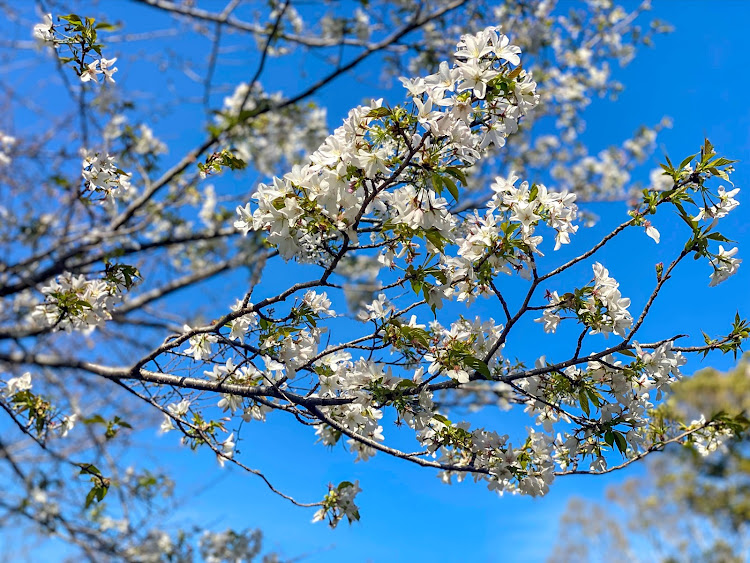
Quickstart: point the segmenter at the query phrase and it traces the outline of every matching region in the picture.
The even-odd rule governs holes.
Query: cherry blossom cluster
[[[425,296],[430,305],[441,306],[441,299],[455,295],[458,301],[472,302],[477,295],[490,296],[492,292],[489,281],[496,273],[517,273],[528,280],[531,275],[529,267],[532,254],[544,255],[538,248],[544,238],[534,232],[539,223],[544,223],[557,232],[554,251],[570,241],[570,235],[579,228],[574,223],[577,216],[574,193],[548,191],[544,184],[535,184],[530,187],[527,181],[515,188],[518,178],[512,173],[508,178],[496,177],[491,187],[493,195],[487,205],[488,209],[482,217],[478,212],[465,218],[456,230],[460,235],[454,240],[458,247],[456,256],[441,255],[441,268],[449,281],[445,287],[433,287]]]
[[[489,145],[503,146],[505,137],[517,130],[519,120],[539,103],[531,75],[517,67],[519,50],[493,27],[478,34],[464,36],[457,46],[455,66],[442,65],[439,72],[431,76],[403,81],[411,97],[411,110],[404,107],[387,108],[379,101],[353,109],[345,121],[312,156],[310,164],[295,168],[282,179],[276,178],[271,185],[262,184],[256,193],[257,209],[251,211],[251,204],[238,208],[239,219],[234,225],[244,233],[251,230],[268,232],[267,239],[284,257],[310,261],[329,260],[332,249],[344,240],[358,242],[357,229],[365,214],[384,226],[379,233],[388,243],[383,254],[386,262],[400,239],[417,230],[429,231],[452,242],[455,219],[448,210],[448,200],[441,196],[443,188],[457,197],[455,182],[442,182],[424,171],[451,169],[456,176],[462,176],[461,168],[471,166]],[[414,167],[404,178],[398,177],[407,165]]]
[[[117,59],[117,58],[108,59],[102,58],[91,62],[90,62],[80,76],[80,80],[83,82],[93,81],[98,83],[98,78],[101,74],[104,78],[104,82],[115,83],[113,76],[114,73],[118,71],[118,68],[113,66]]]
[[[672,383],[681,377],[680,367],[687,361],[680,352],[673,352],[671,341],[650,350],[643,349],[636,343],[634,360],[627,365],[612,354],[588,363],[586,369],[566,368],[558,377],[544,381],[534,378],[526,379],[518,385],[541,399],[529,399],[526,411],[537,417],[537,423],[549,431],[558,419],[569,422],[572,416],[550,406],[560,402],[579,407],[586,423],[572,432],[568,431],[556,438],[555,457],[560,466],[577,468],[581,458],[591,457],[590,471],[603,471],[608,467],[605,455],[607,446],[615,448],[624,454],[628,451],[640,452],[647,448],[653,440],[649,424],[650,413],[657,401],[662,399]],[[564,379],[579,388],[578,396],[568,397],[561,396],[560,382]],[[590,414],[598,410],[600,415],[595,418]]]
[[[23,375],[9,379],[5,384],[5,388],[3,392],[6,396],[12,396],[19,392],[30,390],[32,387],[31,373],[26,371]]]
[[[739,202],[734,198],[739,192],[740,188],[735,188],[727,192],[723,186],[720,186],[717,191],[718,202],[714,203],[706,202],[695,217],[695,220],[701,220],[705,218],[712,219],[718,219],[724,217],[738,206]]]
[[[432,323],[433,343],[424,358],[425,362],[430,362],[426,372],[431,375],[443,374],[459,383],[469,383],[470,377],[471,365],[467,365],[467,358],[475,358],[484,357],[491,352],[492,360],[489,364],[489,368],[493,368],[493,363],[499,362],[498,347],[495,346],[504,326],[494,324],[494,320],[482,321],[478,316],[473,322],[463,318],[453,323],[449,329],[442,328],[436,323]]]
[[[183,418],[188,414],[191,403],[188,399],[184,399],[177,403],[172,403],[166,406],[163,420],[160,429],[160,433],[165,433],[176,428],[173,423],[173,419],[178,418]]]
[[[714,270],[710,277],[710,281],[709,286],[715,286],[724,281],[736,273],[742,260],[734,257],[738,251],[737,247],[727,250],[720,244],[719,249],[717,253],[713,255],[713,262]]]
[[[735,188],[727,192],[724,187],[720,186],[715,194],[703,193],[703,204],[693,219],[697,221],[711,220],[713,225],[719,219],[724,217],[738,206],[739,202],[734,198],[739,192],[740,188]],[[719,245],[717,253],[711,255],[710,260],[714,268],[710,278],[709,286],[715,286],[735,274],[742,260],[734,257],[738,253],[738,248],[725,249],[723,245]],[[714,204],[712,195],[716,198]]]
[[[554,333],[561,319],[560,313],[567,311],[572,312],[580,322],[591,329],[591,334],[601,333],[605,334],[614,333],[625,338],[626,330],[632,325],[633,319],[628,310],[630,303],[630,298],[623,298],[619,290],[619,284],[609,274],[608,270],[598,262],[593,265],[594,278],[591,285],[567,294],[560,297],[556,291],[548,293],[549,306],[545,308],[542,316],[535,321],[543,323],[545,332]]]
[[[55,41],[55,27],[51,13],[43,15],[43,21],[33,27],[33,37],[42,44],[47,44],[54,45]]]
[[[231,357],[225,364],[216,364],[211,371],[203,372],[212,380],[233,384],[256,385],[266,381],[264,374],[251,364],[238,367],[233,364]],[[222,410],[231,414],[243,407],[243,398],[229,393],[223,393],[217,405]],[[270,409],[263,404],[252,404],[243,409],[242,418],[247,421],[258,420],[265,421],[265,415]]]
[[[741,189],[737,188],[728,191],[721,184],[715,191],[706,185],[706,181],[712,178],[717,178],[731,183],[729,176],[734,170],[734,160],[719,156],[710,142],[706,139],[699,154],[689,156],[676,167],[668,159],[666,164],[662,164],[663,175],[672,181],[672,188],[665,190],[663,186],[652,190],[645,190],[642,207],[631,212],[636,224],[646,226],[646,233],[658,243],[660,234],[651,221],[644,218],[655,211],[656,206],[669,202],[674,204],[680,217],[693,230],[693,235],[686,247],[686,251],[694,251],[697,257],[706,257],[714,269],[708,286],[716,286],[736,273],[742,260],[734,257],[738,253],[738,248],[725,249],[724,245],[718,244],[718,252],[713,252],[710,248],[711,241],[732,242],[716,230],[718,221],[738,207],[739,203],[735,198]],[[684,208],[687,203],[697,208],[697,213],[690,213]]]
[[[0,378],[0,383],[4,383],[0,400],[4,397],[8,400],[14,410],[21,413],[26,411],[30,426],[34,426],[37,430],[37,434],[48,436],[47,430],[53,430],[58,437],[65,438],[74,427],[78,418],[78,413],[65,414],[56,409],[46,400],[32,393],[33,385],[31,372],[26,372],[19,376],[10,378],[5,383]]]
[[[622,197],[628,170],[632,170],[632,164],[616,155],[613,160],[606,155],[606,170],[599,170],[607,176],[606,180],[594,173],[586,173],[578,164],[588,151],[588,147],[576,139],[585,128],[584,110],[595,97],[616,95],[623,86],[613,79],[611,69],[614,60],[623,65],[630,61],[638,43],[649,44],[654,35],[670,31],[668,26],[654,21],[650,29],[639,24],[635,17],[649,8],[645,2],[636,7],[626,10],[615,2],[602,2],[593,0],[569,6],[554,2],[538,1],[527,3],[501,3],[490,8],[492,22],[503,22],[503,28],[513,30],[513,41],[524,51],[525,67],[534,69],[539,88],[544,93],[544,104],[500,159],[529,178],[533,169],[545,174],[551,170],[557,186],[575,191],[580,199]],[[449,54],[445,39],[446,32],[462,33],[467,19],[452,22],[451,28],[437,23],[425,25],[423,44],[410,61],[412,73],[432,68],[434,60],[440,60]],[[544,123],[550,117],[555,120],[556,131],[551,134]],[[588,162],[596,167],[601,155],[593,155]],[[639,143],[647,138],[638,132],[633,140]],[[554,150],[543,150],[545,145],[554,145]],[[574,177],[584,181],[573,184]]]
[[[483,473],[473,473],[475,481],[482,480],[486,481],[488,489],[501,494],[506,492],[537,496],[546,495],[554,478],[553,441],[548,435],[531,430],[528,438],[522,446],[514,448],[506,435],[500,436],[495,432],[482,429],[469,430],[468,423],[446,425],[433,424],[429,434],[435,433],[445,441],[441,435],[453,435],[451,447],[442,446],[440,462],[453,464],[458,467],[474,463]],[[453,470],[445,470],[440,475],[443,481],[450,484],[454,476],[461,482],[467,474]]]
[[[83,167],[82,175],[85,183],[86,189],[92,192],[96,192],[101,193],[111,199],[118,197],[131,188],[130,179],[130,175],[118,168],[114,161],[114,157],[104,153],[87,153],[84,157],[82,165]]]
[[[607,467],[600,435],[605,434],[604,441],[625,451],[629,446],[636,452],[648,446],[649,435],[646,419],[655,399],[680,375],[679,367],[686,362],[682,354],[671,352],[671,344],[666,344],[649,353],[638,349],[638,360],[629,366],[623,366],[621,362],[610,356],[601,361],[589,362],[586,369],[566,368],[557,379],[527,377],[519,380],[518,385],[527,397],[526,411],[536,417],[538,425],[544,426],[545,432],[530,431],[528,440],[520,447],[513,448],[508,437],[482,429],[471,430],[467,423],[454,424],[439,414],[430,420],[419,440],[431,450],[440,449],[442,463],[457,466],[472,466],[474,479],[485,479],[489,489],[501,492],[518,492],[535,496],[545,494],[554,478],[556,464],[564,468],[578,465],[579,458],[592,457],[589,470],[600,471]],[[561,400],[570,405],[579,405],[577,400],[561,396],[560,383],[562,379],[577,382],[582,388],[595,382],[602,396],[597,398],[600,417],[592,420],[591,425],[554,435],[554,423],[560,421],[567,424],[571,422],[570,416],[556,404]],[[441,476],[448,483],[454,475],[461,481],[467,473],[447,469]],[[543,357],[537,367],[544,367]]]
[[[49,13],[44,15],[42,22],[34,26],[32,34],[38,43],[52,48],[61,63],[66,64],[72,63],[81,82],[99,82],[98,76],[104,76],[103,83],[115,83],[113,75],[118,69],[113,66],[117,58],[108,59],[102,56],[102,45],[98,43],[98,31],[111,31],[115,27],[105,22],[95,23],[95,18],[82,18],[75,14],[60,16],[56,20],[65,23],[55,24],[52,15]],[[70,52],[70,56],[65,57],[58,55],[57,51],[61,46],[66,46]],[[91,60],[94,54],[98,55]]]
[[[88,279],[83,275],[74,275],[70,273],[65,273],[40,290],[45,298],[44,302],[37,305],[31,316],[40,326],[48,326],[67,331],[80,330],[90,331],[111,319],[111,312],[114,306],[120,299],[118,287],[108,280],[100,279]]]
[[[704,415],[701,415],[699,419],[694,420],[690,423],[690,427],[696,427],[700,429],[692,434],[690,442],[698,453],[703,456],[707,456],[713,452],[726,447],[726,441],[733,437],[734,433],[729,428],[708,424]]]
[[[363,359],[352,363],[350,353],[333,353],[318,361],[317,370],[319,374],[320,387],[316,395],[320,397],[345,397],[354,399],[353,402],[334,407],[325,407],[325,411],[330,420],[336,427],[329,425],[318,425],[316,433],[320,441],[327,446],[335,445],[342,435],[342,431],[346,431],[350,435],[362,436],[369,440],[379,442],[384,441],[383,428],[379,422],[383,415],[383,411],[372,404],[372,393],[366,390],[375,386],[385,389],[395,389],[400,383],[402,378],[394,378],[391,372],[380,365]],[[347,443],[359,460],[366,461],[376,453],[373,448],[351,436]]]
[[[313,522],[320,521],[326,519],[333,528],[345,517],[351,522],[360,519],[359,509],[354,502],[355,497],[361,490],[359,486],[359,481],[352,482],[342,482],[336,488],[331,487],[323,502],[323,507],[314,515]]]
[[[591,334],[604,333],[613,333],[625,338],[626,330],[632,325],[633,319],[628,310],[630,303],[630,298],[623,298],[619,290],[619,284],[609,274],[608,270],[598,263],[593,264],[594,280],[592,292],[586,299],[582,308],[576,312],[583,324],[592,328]]]
[[[532,237],[535,225],[543,221],[557,232],[554,250],[558,250],[562,244],[568,244],[570,240],[570,235],[576,232],[579,227],[573,223],[577,217],[577,206],[573,203],[577,196],[566,191],[560,192],[551,192],[542,184],[534,184],[531,188],[527,182],[522,182],[519,187],[514,187],[518,179],[513,173],[507,178],[497,177],[491,187],[494,193],[488,208],[503,212],[510,212],[509,220],[520,223],[523,241],[533,250],[537,250],[538,238]]]

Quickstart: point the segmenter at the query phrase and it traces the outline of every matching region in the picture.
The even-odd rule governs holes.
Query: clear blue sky
[[[173,517],[173,523],[202,522],[221,528],[261,527],[268,545],[288,557],[307,554],[306,562],[482,561],[527,562],[544,560],[555,540],[559,518],[568,497],[574,494],[600,499],[604,488],[627,476],[626,471],[603,477],[573,477],[557,480],[548,496],[541,499],[507,496],[499,498],[473,482],[445,487],[431,471],[378,455],[368,463],[352,464],[352,456],[338,447],[330,452],[314,442],[314,434],[278,414],[264,424],[245,425],[240,446],[244,462],[263,471],[279,488],[301,500],[320,500],[328,482],[359,479],[363,491],[359,498],[362,522],[330,531],[324,524],[311,524],[312,511],[295,507],[269,492],[260,480],[234,469],[219,470],[212,454],[192,453],[175,445],[175,434],[154,438],[155,454],[167,455],[182,494],[189,499]],[[742,190],[740,208],[724,222],[723,233],[739,242],[741,258],[750,256],[748,178],[750,174],[750,109],[747,105],[750,2],[656,1],[652,15],[674,24],[675,33],[657,38],[652,49],[641,49],[629,67],[615,70],[615,76],[627,87],[616,102],[596,100],[586,115],[588,126],[583,137],[593,152],[627,138],[640,124],[655,124],[666,114],[674,120],[674,127],[661,133],[656,158],[667,152],[675,161],[695,152],[707,136],[722,154],[740,160],[733,180]],[[735,309],[749,316],[750,263],[743,264],[738,274],[717,288],[708,288],[709,266],[691,263],[673,282],[673,290],[656,302],[650,324],[645,325],[640,337],[645,342],[665,336],[664,331],[718,334],[727,331]],[[663,234],[659,247],[642,233],[633,231],[599,256],[620,284],[623,294],[633,299],[632,310],[638,311],[653,284],[653,263],[669,260],[669,251],[682,246],[685,237],[672,231],[673,221],[659,215],[654,222]],[[372,91],[374,77],[346,88],[330,87],[319,95],[329,106],[329,125],[334,128],[350,107],[371,96],[385,96],[395,103],[403,97],[401,89]],[[602,218],[597,226],[577,233],[569,249],[552,258],[562,261],[568,253],[587,248],[627,216],[622,202],[591,206]],[[187,128],[184,118],[174,117],[154,124],[155,133],[170,145],[170,158],[193,146],[202,136],[200,130]],[[153,12],[128,7],[134,15],[148,13],[148,20],[126,19],[128,32],[165,25]],[[267,87],[296,80],[286,69],[270,67],[265,79]],[[705,365],[729,368],[732,359],[714,355],[702,363],[696,357],[685,369],[689,373]],[[530,342],[517,341],[516,355],[538,356]],[[220,79],[235,82],[247,79],[247,69],[236,69]],[[193,499],[191,491],[219,476],[217,483]],[[509,424],[534,424],[530,418],[508,417]],[[124,79],[130,73],[124,61],[119,65]],[[538,326],[529,326],[535,337],[540,334]]]

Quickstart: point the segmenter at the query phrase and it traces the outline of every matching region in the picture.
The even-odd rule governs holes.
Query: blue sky
[[[311,524],[312,511],[295,507],[269,492],[259,479],[235,469],[218,470],[214,457],[208,453],[191,453],[176,446],[174,434],[155,438],[153,454],[174,471],[179,491],[187,500],[171,518],[173,523],[200,522],[219,528],[261,527],[268,546],[288,557],[306,554],[305,562],[458,560],[524,562],[545,560],[558,532],[558,520],[570,495],[601,499],[604,488],[641,469],[628,470],[603,477],[570,477],[557,480],[548,496],[540,499],[495,495],[470,482],[445,487],[431,471],[379,455],[367,463],[353,464],[351,455],[339,448],[329,451],[314,442],[314,434],[284,417],[272,416],[266,424],[245,425],[240,446],[244,463],[262,470],[282,490],[303,501],[320,500],[328,482],[360,479],[362,522],[330,531],[324,524]],[[656,1],[652,15],[671,23],[676,28],[673,34],[657,37],[653,48],[640,50],[631,65],[614,73],[626,88],[617,101],[596,100],[586,114],[587,130],[582,136],[593,152],[626,139],[640,124],[656,124],[664,115],[672,117],[675,126],[660,133],[654,167],[665,152],[676,161],[696,151],[707,136],[721,154],[740,160],[733,180],[740,189],[740,208],[723,222],[722,232],[739,243],[741,257],[747,257],[750,240],[746,180],[750,175],[750,109],[746,101],[750,52],[747,46],[747,23],[750,19],[750,2]],[[707,288],[710,270],[706,262],[690,262],[655,305],[649,322],[644,326],[639,339],[649,341],[677,332],[720,334],[727,331],[735,310],[750,316],[747,291],[750,286],[750,264],[744,264],[737,275],[716,288]],[[681,247],[686,237],[673,219],[659,214],[654,222],[663,234],[658,247],[638,229],[612,244],[599,256],[638,311],[653,286],[655,262],[669,260],[670,252]],[[385,96],[396,104],[403,97],[400,89],[388,91],[379,84],[372,76],[347,88],[330,87],[317,96],[329,106],[329,124],[333,129],[351,107],[372,96]],[[615,225],[626,219],[624,203],[599,203],[589,207],[602,218],[597,226],[579,231],[569,248],[550,256],[549,267],[591,246]],[[155,122],[154,131],[169,144],[171,159],[203,137],[199,128],[188,129],[180,116]],[[524,324],[513,354],[534,358],[542,345],[553,354],[562,347],[542,334],[538,324]],[[285,69],[270,67],[264,80],[269,90],[284,82],[293,93],[296,78]],[[688,374],[708,364],[723,369],[732,366],[732,358],[713,355],[703,362],[694,357],[685,369]],[[156,17],[127,25],[129,31],[163,25],[164,21]],[[521,429],[534,422],[523,415],[508,415],[503,422]],[[246,79],[246,69],[224,70],[223,80],[235,82]],[[194,497],[191,492],[219,476],[217,484]],[[283,277],[284,268],[277,264],[268,274]],[[590,276],[590,270],[576,273],[584,284]],[[123,80],[132,71],[120,64]]]

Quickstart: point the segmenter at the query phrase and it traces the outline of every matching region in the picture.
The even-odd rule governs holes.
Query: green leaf
[[[713,146],[708,139],[704,139],[704,145],[701,152],[702,159],[701,164],[705,164],[716,154],[714,150]]]
[[[538,194],[539,189],[537,184],[532,184],[532,186],[528,198],[530,202],[535,200]]]
[[[88,463],[79,463],[75,464],[81,468],[80,474],[92,474],[101,475],[100,471],[95,465]]]
[[[438,173],[433,173],[431,178],[433,190],[439,195],[442,193],[443,181],[442,177]]]
[[[624,435],[620,431],[616,431],[612,434],[614,434],[614,439],[617,447],[621,454],[625,454],[627,450],[627,441]]]
[[[100,414],[96,414],[91,417],[83,419],[83,423],[88,425],[92,424],[96,424],[98,423],[102,424],[106,423],[106,421]]]
[[[412,279],[410,282],[412,289],[416,295],[419,295],[422,289],[422,282],[418,280]]]
[[[377,118],[388,116],[392,114],[392,109],[385,107],[377,107],[379,108],[374,108],[369,111],[366,115],[366,117]]]
[[[516,68],[511,71],[506,77],[507,79],[512,80],[519,76],[523,69],[521,64],[519,64]]]
[[[463,170],[457,167],[452,166],[445,169],[446,172],[461,182],[464,187],[467,186],[467,180]]]
[[[590,415],[590,408],[589,399],[585,389],[582,388],[579,392],[579,400],[581,408],[588,418]]]
[[[729,180],[729,177],[726,172],[723,171],[716,168],[708,168],[708,171],[714,176],[716,176],[725,180]]]
[[[102,485],[95,485],[89,492],[86,497],[85,504],[85,508],[89,508],[89,507],[96,499],[96,502],[101,502],[108,493],[108,486]]]
[[[85,502],[85,508],[87,508],[93,503],[96,493],[96,486],[89,491],[89,492],[86,497]]]
[[[473,369],[484,376],[489,379],[491,378],[491,374],[487,364],[478,358],[471,356],[467,356],[464,360],[465,365]]]
[[[717,232],[707,234],[706,238],[712,240],[724,242],[736,242],[734,241],[729,239]]]
[[[721,166],[725,166],[739,161],[735,160],[731,160],[724,157],[718,157],[710,162],[705,166],[708,168],[713,168]]]
[[[82,23],[82,22],[81,18],[77,15],[72,13],[67,15],[58,16],[58,19],[70,22],[71,23]]]
[[[459,200],[459,191],[455,182],[450,178],[446,177],[442,177],[441,179],[443,183],[456,202],[457,204]]]
[[[678,170],[682,170],[688,164],[697,156],[697,153],[692,155],[685,158],[680,164]]]
[[[446,417],[440,414],[435,414],[434,413],[433,418],[446,425],[447,426],[451,426],[451,421]]]
[[[590,401],[598,408],[601,404],[600,400],[600,396],[594,388],[587,388],[587,390],[586,391]]]
[[[445,240],[437,229],[430,229],[424,232],[425,236],[430,243],[437,248],[438,248],[442,253],[445,247]]]
[[[432,289],[434,286],[431,284],[427,282],[423,282],[422,287],[422,292],[426,301],[429,301],[429,293]]]
[[[663,168],[665,170],[665,174],[663,175],[668,175],[672,176],[674,172],[674,169],[670,166],[663,164],[660,163],[659,166]]]

